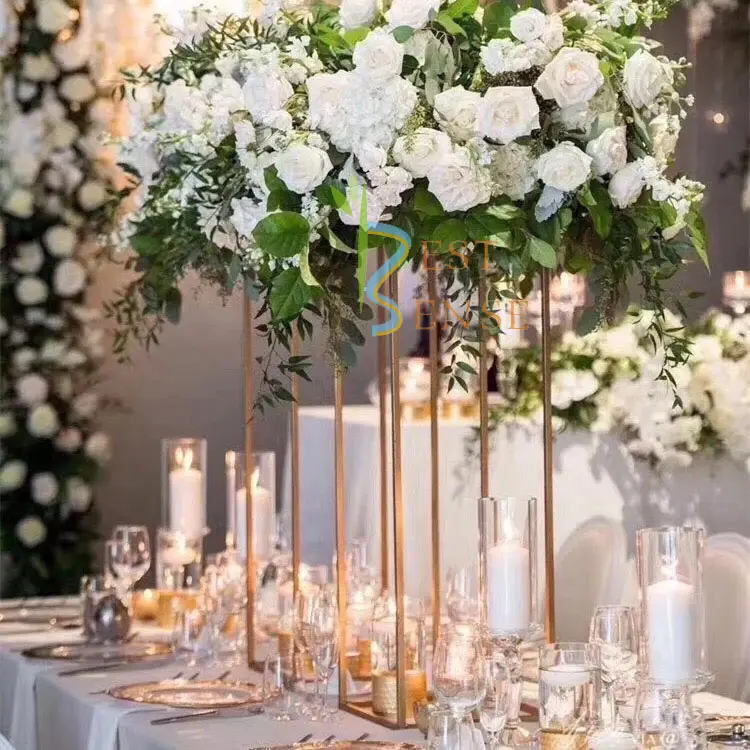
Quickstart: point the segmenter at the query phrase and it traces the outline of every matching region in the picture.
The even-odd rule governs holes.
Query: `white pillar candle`
[[[184,534],[189,539],[195,539],[203,536],[205,523],[204,518],[203,495],[203,476],[200,470],[192,467],[192,450],[188,449],[183,452],[179,447],[176,457],[179,466],[169,472],[170,505],[170,530]]]
[[[649,651],[651,675],[653,679],[666,684],[682,682],[694,677],[697,669],[695,649],[696,645],[697,612],[695,590],[692,585],[672,578],[649,585],[647,589]]]
[[[272,546],[275,530],[275,510],[270,491],[256,484],[251,492],[253,500],[253,534],[256,559],[267,560],[271,557]],[[247,558],[247,496],[246,489],[242,488],[236,492],[237,518],[237,547],[242,558]],[[253,479],[257,484],[257,473]]]
[[[519,540],[504,540],[488,551],[487,566],[488,624],[491,632],[508,633],[527,629],[531,622],[531,612],[529,552]]]

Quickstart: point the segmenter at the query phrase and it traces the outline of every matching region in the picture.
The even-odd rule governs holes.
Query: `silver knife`
[[[263,714],[263,709],[260,707],[249,710],[244,710],[240,713],[227,713],[226,709],[222,710],[218,709],[206,709],[178,715],[165,717],[152,720],[151,724],[157,726],[183,722],[197,719],[224,716],[225,718],[255,716]]]
[[[116,668],[130,665],[131,663],[127,661],[117,661],[113,662],[109,662],[93,664],[78,667],[71,669],[61,671],[56,673],[56,676],[61,677],[74,676],[91,672],[110,670]]]

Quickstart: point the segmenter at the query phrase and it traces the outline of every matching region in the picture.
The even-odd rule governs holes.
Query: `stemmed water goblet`
[[[129,600],[135,585],[147,572],[151,563],[151,555],[148,529],[144,526],[116,526],[111,539],[106,548],[108,565],[125,590]]]
[[[622,723],[619,718],[616,697],[617,689],[634,675],[637,665],[638,641],[634,612],[631,607],[615,605],[604,605],[596,608],[590,624],[589,642],[599,647],[601,676],[606,702],[606,710],[604,724],[606,730],[614,731],[621,727]]]
[[[457,720],[461,720],[480,705],[485,696],[487,676],[485,665],[485,650],[479,629],[471,624],[454,624],[442,628],[436,644],[433,665],[433,680],[434,690],[440,702],[449,707]]]

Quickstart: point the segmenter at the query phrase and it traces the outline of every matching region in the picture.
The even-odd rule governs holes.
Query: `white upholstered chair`
[[[627,545],[625,532],[621,522],[602,517],[594,517],[578,527],[565,542],[556,556],[555,572],[556,584],[556,638],[561,641],[587,641],[590,619],[596,606],[602,604],[615,604],[621,601],[627,555]]]
[[[14,749],[10,742],[4,735],[0,734],[0,750],[14,750]]]
[[[739,700],[750,701],[750,540],[736,533],[723,533],[708,537],[706,544],[703,563],[703,577],[705,601],[706,636],[709,669],[716,674],[716,681],[708,688],[713,692]]]

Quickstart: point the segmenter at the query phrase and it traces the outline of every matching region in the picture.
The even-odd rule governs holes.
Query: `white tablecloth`
[[[597,436],[587,432],[565,431],[555,440],[555,545],[557,549],[587,518],[602,516],[621,521],[628,533],[631,556],[634,552],[635,529],[648,526],[700,521],[710,534],[731,530],[750,537],[750,475],[744,466],[726,459],[697,459],[691,467],[673,474],[656,474],[643,462],[634,462],[617,436]],[[333,407],[303,407],[300,411],[302,514],[302,544],[304,561],[317,564],[330,563],[335,548]],[[466,462],[466,442],[476,424],[470,420],[442,420],[440,425],[441,563],[443,570],[470,562],[476,555],[477,514],[475,500],[480,495],[478,465]],[[345,492],[347,537],[369,539],[371,555],[380,550],[380,465],[377,409],[369,405],[344,407]],[[405,521],[407,594],[427,597],[430,590],[430,422],[403,423],[403,490]],[[492,442],[490,488],[493,495],[536,495],[541,501],[543,480],[541,427],[518,425],[500,427]],[[287,509],[289,502],[289,453],[287,449],[284,496]]]
[[[294,742],[311,732],[318,741],[334,733],[338,739],[353,739],[368,731],[371,739],[418,742],[423,738],[417,730],[392,731],[343,712],[335,723],[321,723],[302,720],[280,723],[262,716],[209,719],[165,726],[152,726],[150,721],[157,716],[167,716],[166,711],[151,707],[147,709],[94,693],[103,689],[139,681],[165,679],[186,668],[178,663],[151,668],[92,673],[73,677],[57,677],[62,665],[31,661],[20,656],[18,641],[0,636],[0,733],[8,737],[16,750],[158,750],[204,750],[211,748],[238,750]],[[232,671],[231,679],[259,682],[261,676],[241,666]],[[59,633],[34,638],[35,642],[58,642]],[[217,668],[201,671],[201,677],[210,678],[224,669]],[[13,717],[22,709],[23,723],[14,722]],[[30,683],[33,687],[33,698],[29,699],[27,689]],[[106,745],[108,737],[114,744]]]

